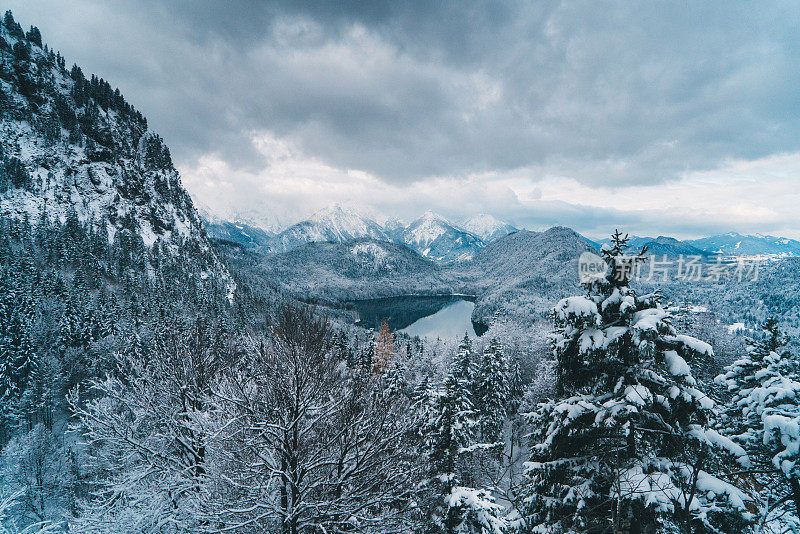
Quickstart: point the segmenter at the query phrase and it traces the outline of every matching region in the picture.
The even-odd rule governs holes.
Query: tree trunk
[[[789,480],[792,492],[792,498],[796,509],[796,513],[800,516],[800,482],[797,477],[792,476]]]

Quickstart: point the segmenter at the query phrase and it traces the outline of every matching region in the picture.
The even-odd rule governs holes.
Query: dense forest
[[[581,286],[573,281],[577,256],[589,246],[567,228],[509,235],[482,249],[461,274],[428,263],[401,246],[362,240],[343,244],[313,244],[270,260],[231,244],[210,241],[161,138],[148,130],[146,119],[103,79],[85,74],[47,46],[35,26],[25,32],[8,11],[0,33],[0,467],[0,532],[140,533],[271,532],[286,534],[376,533],[463,534],[796,532],[800,527],[800,365],[785,330],[797,322],[765,317],[775,307],[796,314],[797,296],[770,287],[797,274],[774,270],[764,279],[762,308],[746,310],[752,338],[732,335],[711,312],[693,313],[689,305],[671,306],[660,288],[630,280],[625,262],[643,261],[618,232],[601,251],[609,272]],[[400,292],[404,277],[420,276],[413,284],[482,291],[487,332],[479,338],[421,339],[390,331],[386,322],[377,331],[357,327],[313,302],[316,280],[335,275],[324,288],[331,301],[344,298],[352,279]],[[281,279],[287,272],[299,277],[298,254],[309,269],[290,286]],[[714,302],[740,303],[730,290]],[[540,270],[522,273],[530,261]],[[389,264],[396,277],[381,275]],[[689,300],[688,290],[672,300]]]

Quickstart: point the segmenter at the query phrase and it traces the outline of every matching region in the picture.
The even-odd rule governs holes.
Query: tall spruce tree
[[[429,497],[427,509],[429,525],[425,532],[453,534],[501,534],[506,531],[507,523],[502,516],[503,508],[495,502],[491,493],[483,489],[475,489],[465,484],[470,481],[469,465],[468,461],[476,433],[475,410],[469,397],[463,394],[467,391],[454,368],[438,390],[429,389],[419,395],[420,399],[428,399],[428,405],[424,407],[421,431],[424,452],[428,460],[429,478],[427,493]]]
[[[731,395],[726,412],[728,433],[747,450],[754,465],[752,475],[756,477],[762,490],[761,522],[784,531],[800,528],[800,468],[797,464],[800,459],[800,374],[798,370],[798,359],[786,348],[789,338],[780,330],[777,319],[769,318],[762,325],[763,335],[762,339],[750,339],[747,354],[727,367],[715,381],[724,385]]]
[[[685,532],[730,532],[743,530],[750,518],[744,503],[750,497],[724,477],[736,455],[743,466],[748,461],[741,448],[712,429],[714,402],[700,390],[687,361],[713,354],[710,345],[676,332],[658,294],[639,295],[628,285],[632,269],[644,255],[626,256],[627,238],[617,232],[602,252],[608,272],[586,284],[587,295],[564,298],[556,305],[553,343],[557,374],[557,397],[541,404],[531,416],[532,436],[540,442],[533,446],[523,507],[526,532],[652,532],[666,530]]]
[[[471,384],[474,378],[474,365],[472,359],[472,342],[466,333],[458,347],[457,352],[453,360],[453,366],[452,373],[459,382],[464,385]]]
[[[501,441],[507,406],[509,399],[509,385],[508,366],[499,340],[493,338],[483,353],[474,383],[475,402],[479,421],[480,437],[484,443],[493,443]]]

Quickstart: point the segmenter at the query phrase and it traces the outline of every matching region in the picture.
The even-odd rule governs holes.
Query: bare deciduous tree
[[[285,307],[280,314],[271,336],[261,341],[244,370],[224,382],[218,394],[223,415],[229,423],[229,442],[226,448],[226,477],[236,493],[236,509],[228,510],[231,528],[248,525],[263,528],[278,528],[285,534],[368,531],[379,525],[381,532],[408,531],[409,525],[406,512],[413,502],[409,480],[415,471],[415,464],[404,441],[409,432],[405,415],[406,405],[396,397],[384,395],[379,385],[362,376],[353,375],[331,349],[333,336],[326,318],[316,316],[309,308]]]

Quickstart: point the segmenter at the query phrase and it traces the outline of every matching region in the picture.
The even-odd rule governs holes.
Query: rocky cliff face
[[[202,258],[203,269],[228,276],[208,244],[203,226],[188,194],[183,188],[167,147],[158,135],[148,130],[147,120],[106,81],[93,75],[87,78],[78,66],[67,67],[63,57],[43,43],[39,31],[33,27],[25,33],[8,12],[0,25],[0,217],[27,218],[33,223],[44,219],[64,221],[74,211],[80,221],[105,228],[111,241],[125,230],[139,236],[148,248],[159,242],[168,249],[191,248]]]

